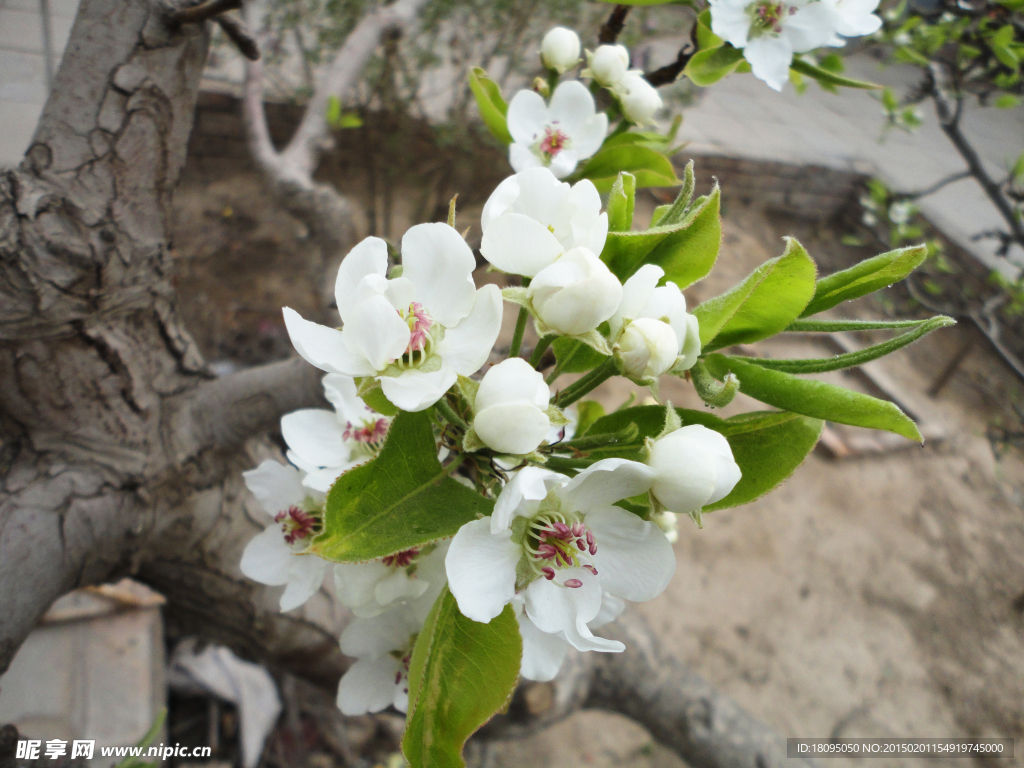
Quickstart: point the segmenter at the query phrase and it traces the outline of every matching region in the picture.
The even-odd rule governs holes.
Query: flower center
[[[416,640],[418,633],[412,634],[408,643],[404,649],[392,651],[389,655],[398,660],[401,666],[396,672],[394,682],[396,686],[403,684],[403,691],[408,694],[408,678],[411,660],[412,650]]]
[[[431,330],[435,326],[435,322],[424,307],[420,303],[413,301],[406,310],[399,310],[399,314],[406,322],[410,330],[410,340],[406,350],[402,357],[394,362],[402,368],[408,368],[417,366],[430,356],[434,345],[434,339]]]
[[[420,549],[412,548],[382,558],[382,561],[385,566],[395,566],[402,568],[409,566],[420,553]]]
[[[782,29],[782,23],[785,16],[795,14],[798,9],[794,6],[789,6],[782,2],[772,2],[772,0],[762,0],[747,6],[747,12],[752,22],[749,36],[753,38],[768,33],[779,33]]]
[[[375,420],[369,420],[362,422],[361,426],[354,426],[351,421],[346,423],[346,428],[343,433],[343,440],[351,440],[361,444],[372,445],[381,442],[385,437],[387,433],[389,425],[389,420],[385,418],[379,418]]]
[[[313,536],[319,528],[319,521],[317,517],[292,505],[289,509],[279,512],[275,517],[275,522],[280,523],[286,543],[291,544],[302,541]]]
[[[561,151],[566,148],[571,143],[568,135],[556,127],[548,126],[545,129],[544,136],[539,145],[539,149],[541,153],[546,159],[551,160]]]
[[[523,541],[529,564],[534,573],[549,580],[555,580],[556,569],[582,567],[597,575],[597,569],[588,561],[598,550],[593,532],[588,529],[583,522],[560,512],[547,512],[534,517],[528,524],[527,534]],[[582,587],[582,580],[573,578],[565,581],[564,586],[572,588]]]

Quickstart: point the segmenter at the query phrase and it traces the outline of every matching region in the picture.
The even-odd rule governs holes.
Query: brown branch
[[[653,86],[657,87],[673,83],[679,78],[689,61],[696,52],[696,47],[687,43],[680,49],[674,62],[644,75],[645,79]]]
[[[619,4],[615,6],[608,18],[601,27],[598,40],[599,44],[614,44],[625,25],[626,18],[632,6]]]
[[[225,12],[242,8],[242,0],[209,0],[207,2],[187,8],[180,9],[169,15],[168,20],[169,25],[195,24],[202,23]]]
[[[259,60],[261,54],[257,42],[243,22],[230,16],[218,16],[214,20],[221,28],[225,34],[245,57],[251,61]]]

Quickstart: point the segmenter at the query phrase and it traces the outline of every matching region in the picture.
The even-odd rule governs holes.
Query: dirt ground
[[[1024,736],[1024,463],[1019,449],[990,439],[993,427],[1024,430],[1008,405],[1021,400],[1021,385],[974,330],[961,326],[940,332],[879,363],[907,399],[945,438],[896,452],[836,460],[817,450],[784,486],[751,505],[707,515],[703,530],[681,520],[675,579],[660,598],[638,607],[661,633],[663,646],[784,735],[804,737]],[[178,198],[179,286],[186,290],[194,331],[211,359],[228,368],[287,355],[288,344],[278,317],[284,303],[316,317],[322,285],[302,262],[302,230],[285,215],[273,212],[254,175],[242,173],[211,185],[185,184]],[[498,767],[675,766],[681,762],[627,719],[603,713],[582,713],[530,740],[495,744],[482,762]],[[734,205],[726,207],[724,246],[713,276],[685,293],[691,306],[724,290],[764,260],[782,253],[781,235],[795,233],[827,272],[873,254],[839,244],[839,231]],[[866,299],[842,308],[845,317],[876,317],[889,310],[914,311],[898,288],[882,299]],[[799,338],[758,344],[761,355],[824,356],[835,352]],[[964,344],[972,344],[968,357],[937,397],[925,394],[936,376]],[[703,407],[684,381],[664,381],[662,393],[678,406]],[[624,400],[632,386],[622,380],[603,386],[597,396],[611,406]],[[462,221],[475,224],[481,198],[469,194]],[[724,414],[764,407],[740,396]],[[851,387],[863,386],[853,377],[835,374]],[[515,315],[506,311],[507,338]],[[1024,765],[1021,755],[1002,764]],[[879,768],[897,761],[873,760]]]

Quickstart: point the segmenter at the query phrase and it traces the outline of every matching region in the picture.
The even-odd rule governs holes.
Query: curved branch
[[[615,6],[608,18],[600,28],[598,42],[601,44],[614,44],[625,25],[626,18],[632,6],[620,4]]]

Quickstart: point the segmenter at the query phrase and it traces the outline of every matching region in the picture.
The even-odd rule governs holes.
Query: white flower
[[[669,511],[663,511],[652,516],[652,520],[665,534],[670,543],[675,544],[678,540],[678,519],[676,513]]]
[[[606,114],[597,112],[593,96],[579,80],[564,81],[556,87],[548,105],[539,94],[531,90],[520,90],[509,103],[506,117],[508,129],[514,142],[509,149],[510,163],[516,172],[539,166],[549,167],[556,177],[562,178],[572,173],[580,161],[590,157],[600,148],[605,138],[608,123]]]
[[[356,387],[353,378],[336,374],[328,374],[323,381],[326,397],[335,407],[334,412],[323,409],[304,409],[285,415],[281,420],[282,435],[288,446],[287,458],[305,473],[303,484],[320,492],[327,492],[336,479],[345,471],[370,459],[380,450],[391,420],[371,410],[356,393]]]
[[[365,563],[340,563],[335,566],[335,595],[339,602],[360,617],[371,617],[402,604],[414,602],[418,605],[426,603],[427,612],[446,583],[444,563],[450,542],[444,541],[433,547],[406,550],[384,558]]]
[[[547,68],[554,70],[561,74],[577,65],[579,60],[581,48],[581,42],[575,31],[562,27],[554,27],[546,33],[542,41],[541,48],[542,61]]]
[[[450,587],[462,613],[474,621],[489,622],[520,592],[524,598],[526,615],[541,632],[560,635],[578,650],[622,651],[623,644],[594,636],[588,624],[599,616],[604,592],[626,600],[646,601],[662,593],[675,571],[675,558],[670,544],[657,526],[611,504],[649,489],[655,473],[641,463],[606,458],[572,478],[533,466],[520,470],[498,496],[492,516],[465,524],[454,537],[445,563]]]
[[[663,102],[655,87],[650,84],[640,71],[629,71],[619,82],[614,89],[618,96],[623,113],[629,121],[641,126],[654,124],[654,114],[663,107]]]
[[[240,565],[243,574],[257,582],[272,586],[287,585],[280,599],[281,611],[289,611],[304,604],[322,585],[328,563],[315,555],[301,555],[320,528],[320,506],[324,496],[303,486],[301,472],[291,467],[267,459],[258,468],[243,473],[244,482],[273,520],[264,531],[253,538],[245,548]]]
[[[653,442],[647,463],[656,474],[650,491],[660,505],[671,512],[680,513],[694,512],[727,496],[741,479],[742,473],[724,436],[701,425],[687,425]]]
[[[644,265],[623,284],[622,301],[610,321],[612,341],[619,346],[619,355],[627,375],[635,379],[656,378],[670,369],[687,370],[693,366],[701,351],[698,319],[686,311],[685,299],[675,283],[669,282],[658,288],[657,284],[665,272],[657,265]]]
[[[534,369],[523,358],[509,358],[488,370],[481,382],[475,399],[473,428],[482,442],[497,452],[516,455],[530,454],[546,437],[550,427],[550,420],[546,412],[549,402],[550,392],[542,374]]]
[[[872,34],[880,29],[882,22],[881,18],[874,13],[879,4],[879,0],[821,0],[825,5],[833,11],[833,17],[832,21],[836,34],[828,44],[837,47],[845,44],[841,37],[854,37]]]
[[[373,617],[353,619],[343,631],[340,640],[342,653],[358,659],[341,678],[337,696],[337,705],[343,714],[351,716],[378,712],[392,705],[400,712],[406,712],[408,707],[408,681],[409,665],[416,635],[423,626],[423,620],[408,606],[403,606]]]
[[[764,81],[775,90],[780,91],[787,80],[793,54],[805,52],[829,43],[835,35],[835,11],[824,2],[818,0],[709,0],[712,17],[712,31],[736,48],[742,48],[755,76]]]
[[[559,180],[546,168],[532,168],[505,179],[493,192],[484,206],[481,218],[482,239],[480,249],[482,255],[493,265],[503,271],[532,278],[566,251],[584,246],[598,255],[603,250],[608,232],[608,216],[601,212],[601,198],[592,182],[585,179],[572,186]]]
[[[561,334],[576,336],[588,333],[614,314],[622,298],[622,285],[611,271],[593,252],[586,248],[575,248],[560,256],[554,263],[537,273],[527,290],[527,294],[540,320],[549,328]]]
[[[619,45],[601,45],[592,53],[588,52],[588,69],[581,73],[583,77],[591,77],[601,85],[607,87],[613,87],[619,84],[627,72],[629,64],[629,53],[625,46]]]
[[[484,364],[501,328],[502,300],[498,287],[490,284],[476,290],[472,276],[476,261],[469,247],[453,228],[438,222],[411,227],[402,238],[403,276],[389,280],[386,276],[388,255],[385,241],[371,236],[350,251],[339,269],[335,291],[338,309],[345,326],[340,331],[307,321],[288,307],[283,312],[291,340],[302,358],[324,371],[352,376],[377,377],[388,400],[404,411],[422,411],[438,401],[461,374],[469,376]]]

